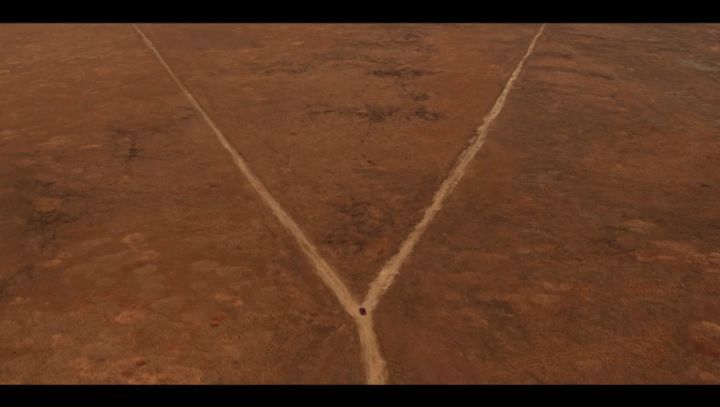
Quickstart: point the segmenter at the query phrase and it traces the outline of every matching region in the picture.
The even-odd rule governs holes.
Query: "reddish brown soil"
[[[40,383],[115,382],[170,383],[271,383],[360,382],[364,379],[354,324],[305,262],[299,250],[249,186],[161,66],[129,26],[23,26],[1,27],[2,51],[0,153],[0,249],[0,382]]]
[[[709,25],[549,25],[544,32],[483,147],[374,313],[377,335],[392,383],[720,382],[720,208],[720,27]],[[247,183],[197,113],[130,25],[0,25],[0,346],[0,382],[287,383],[364,382],[356,327],[314,272],[294,242]],[[535,25],[142,25],[144,31],[264,183],[319,248],[359,299],[408,233],[502,89],[539,26]]]
[[[261,25],[243,26],[189,25],[148,25],[144,29],[185,84],[208,110],[265,184],[303,228],[360,299],[384,262],[391,256],[419,218],[459,152],[465,147],[486,111],[490,109],[538,26],[366,25]]]
[[[720,239],[720,47],[720,28],[704,26],[591,26],[549,26],[481,151],[377,311],[378,336],[395,383],[720,383]]]

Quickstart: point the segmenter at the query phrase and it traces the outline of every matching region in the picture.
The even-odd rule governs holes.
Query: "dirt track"
[[[428,229],[374,314],[376,331],[391,383],[583,382],[720,383],[720,228],[720,84],[719,26],[548,25],[467,173]],[[129,25],[0,26],[0,258],[0,382],[360,383],[365,379],[355,325],[312,269],[294,242],[238,171],[201,118]],[[537,30],[538,25],[141,25],[149,38],[270,191],[303,229],[358,299],[412,228],[497,97]]]

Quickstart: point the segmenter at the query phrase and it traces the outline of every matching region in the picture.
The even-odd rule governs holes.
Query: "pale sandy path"
[[[486,139],[489,127],[499,114],[505,105],[508,95],[524,66],[525,62],[533,52],[536,43],[545,28],[544,23],[535,35],[523,57],[516,67],[492,108],[476,131],[476,135],[470,140],[469,145],[459,156],[449,174],[434,195],[430,205],[426,208],[423,218],[416,225],[401,245],[399,251],[392,257],[388,261],[381,270],[378,276],[371,284],[369,291],[363,303],[366,308],[370,311],[374,310],[381,297],[388,289],[399,272],[402,265],[412,252],[416,244],[441,208],[446,198],[453,190],[465,173],[467,167],[483,145]]]
[[[372,313],[382,296],[389,288],[406,260],[434,217],[442,207],[444,201],[464,175],[466,168],[483,145],[489,128],[504,106],[508,95],[523,68],[526,61],[532,53],[536,43],[545,28],[544,23],[533,38],[525,54],[516,67],[489,113],[484,117],[483,121],[469,145],[459,156],[454,166],[435,194],[423,217],[403,242],[398,252],[387,262],[371,285],[364,302],[367,315],[360,315],[359,310],[360,306],[340,277],[319,253],[318,249],[309,239],[298,225],[282,207],[248,166],[246,161],[231,144],[200,104],[179,79],[150,40],[137,25],[133,23],[133,27],[193,106],[201,115],[213,132],[219,142],[229,154],[238,168],[279,221],[295,239],[318,275],[334,294],[345,310],[356,322],[360,339],[368,384],[382,384],[387,382],[387,368],[379,349],[377,337],[373,327]]]

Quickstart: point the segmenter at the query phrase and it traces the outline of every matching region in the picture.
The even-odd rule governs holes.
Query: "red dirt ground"
[[[720,383],[720,170],[720,26],[712,25],[548,25],[544,31],[482,148],[374,313],[376,331],[391,383]],[[0,383],[362,383],[365,379],[355,325],[311,268],[293,240],[253,191],[200,117],[130,25],[0,25],[0,284]],[[271,192],[308,235],[358,298],[409,232],[499,94],[539,27],[532,25],[161,25],[140,26]]]
[[[377,273],[417,221],[455,159],[472,136],[484,112],[488,111],[538,28],[534,26],[356,25],[276,25],[224,26],[190,25],[159,25],[146,27],[146,32],[188,88],[208,110],[269,189],[289,211],[345,279],[356,296],[362,296]]]
[[[377,310],[378,333],[394,382],[517,383],[720,383],[720,227],[720,55],[718,26],[549,26],[479,155],[407,264],[402,275]]]

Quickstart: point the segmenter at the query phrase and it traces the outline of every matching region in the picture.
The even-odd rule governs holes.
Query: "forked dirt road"
[[[720,307],[716,300],[720,283],[720,120],[720,27],[710,25],[547,25],[482,145],[372,314],[389,383],[588,382],[720,382]],[[317,274],[298,245],[234,164],[205,122],[130,25],[17,25],[0,27],[0,257],[0,382],[362,383],[367,380],[355,324]],[[360,303],[371,282],[418,221],[520,61],[540,25],[140,25],[179,78]]]

